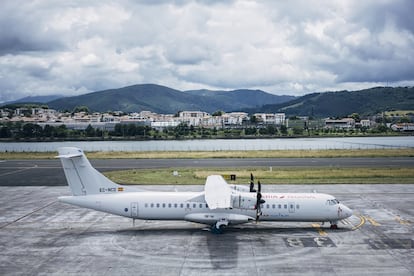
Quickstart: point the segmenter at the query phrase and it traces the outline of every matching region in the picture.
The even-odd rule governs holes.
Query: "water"
[[[71,146],[79,147],[87,151],[210,151],[233,150],[302,150],[335,149],[371,149],[394,148],[414,148],[414,137],[361,137],[339,138],[312,138],[258,139],[233,139],[199,140],[169,141],[78,141],[74,142],[70,141],[66,142],[5,142],[0,143],[0,152],[10,151],[13,152],[45,152],[56,151],[58,147]]]

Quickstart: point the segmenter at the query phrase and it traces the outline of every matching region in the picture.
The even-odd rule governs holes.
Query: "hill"
[[[2,106],[19,103],[36,103],[38,104],[42,103],[46,103],[56,99],[64,97],[61,95],[47,95],[45,96],[30,96],[22,98],[17,100],[1,103]]]
[[[376,87],[374,88],[356,91],[345,91],[335,92],[315,93],[309,94],[281,104],[269,104],[257,109],[251,110],[251,112],[267,112],[272,113],[279,112],[283,112],[289,115],[325,117],[333,117],[337,116],[341,117],[349,115],[353,113],[358,113],[362,115],[372,115],[383,111],[396,110],[409,110],[414,109],[414,87]]]
[[[227,91],[198,90],[185,91],[185,93],[198,96],[202,96],[221,103],[228,107],[221,110],[228,110],[241,111],[247,108],[257,107],[258,108],[266,104],[272,103],[277,104],[290,101],[296,98],[293,96],[289,96],[285,95],[277,96],[260,90],[238,89],[239,90]]]
[[[144,84],[140,85],[135,85],[122,88],[94,92],[78,96],[62,98],[48,102],[49,107],[59,110],[72,110],[77,106],[88,106],[91,111],[96,111],[100,112],[120,110],[126,112],[137,112],[145,110],[160,113],[168,114],[175,113],[182,110],[199,110],[211,113],[218,110],[228,111],[239,111],[260,106],[266,103],[280,103],[295,97],[274,95],[258,90],[251,90],[221,91],[196,90],[184,92],[167,87],[153,84]]]

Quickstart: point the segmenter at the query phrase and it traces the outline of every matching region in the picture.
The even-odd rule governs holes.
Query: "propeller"
[[[256,190],[254,188],[254,177],[252,173],[251,172],[250,179],[250,192],[256,192]]]
[[[265,202],[266,201],[262,199],[261,188],[261,183],[259,180],[257,183],[258,187],[257,192],[254,188],[254,177],[252,173],[251,172],[250,181],[250,192],[256,192],[256,222],[258,221],[261,214],[262,214],[261,209],[261,204],[264,204]]]
[[[265,202],[266,201],[262,199],[261,188],[261,184],[259,180],[258,183],[258,189],[257,194],[256,211],[256,222],[258,221],[260,216],[262,213],[261,208],[261,204],[264,204]]]

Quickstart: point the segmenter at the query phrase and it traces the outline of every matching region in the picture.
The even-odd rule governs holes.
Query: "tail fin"
[[[95,169],[92,166],[81,149],[73,147],[63,147],[58,149],[59,155],[57,157],[61,159],[62,164],[67,181],[74,196],[94,194],[121,192],[126,188],[111,181]]]

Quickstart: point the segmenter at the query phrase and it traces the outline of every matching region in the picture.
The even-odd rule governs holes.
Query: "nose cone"
[[[353,211],[351,209],[346,206],[342,204],[340,204],[340,207],[342,211],[339,213],[341,213],[340,215],[341,219],[344,219],[349,217],[353,215]]]

